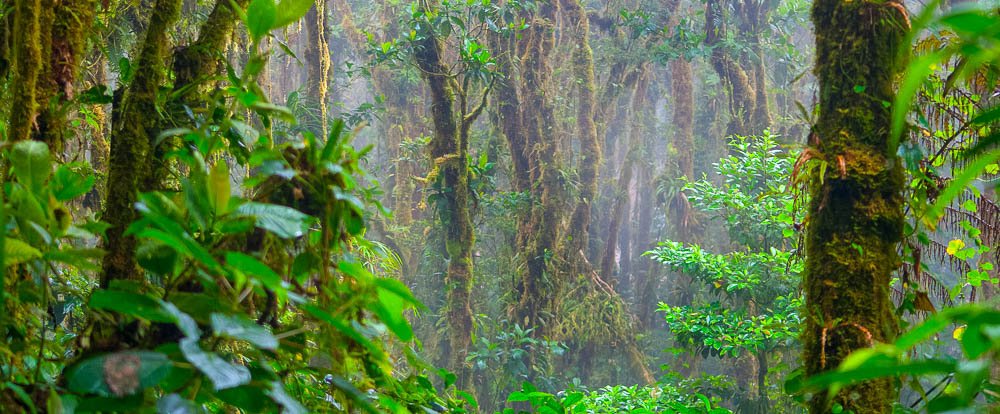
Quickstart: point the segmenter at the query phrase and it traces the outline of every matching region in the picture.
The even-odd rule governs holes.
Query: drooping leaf
[[[220,161],[210,171],[208,182],[209,200],[211,205],[217,215],[222,215],[226,213],[231,195],[231,190],[229,172],[226,162]]]
[[[285,291],[281,277],[273,270],[265,264],[253,257],[239,252],[227,252],[225,258],[228,265],[248,275],[253,276],[260,281],[262,285],[275,292],[280,293]]]
[[[251,217],[255,217],[257,227],[273,233],[279,237],[287,239],[295,238],[303,236],[308,229],[309,224],[313,218],[295,209],[289,207],[272,204],[249,202],[241,205],[237,208],[237,213],[242,216]]]
[[[175,322],[175,317],[164,310],[159,301],[148,296],[136,293],[114,290],[99,289],[93,292],[89,301],[90,308],[111,311],[130,316],[154,322],[171,323]]]
[[[180,341],[180,349],[187,360],[210,379],[216,391],[248,384],[251,380],[251,374],[246,367],[228,362],[220,356],[214,353],[204,351],[199,345],[196,338],[185,338]]]
[[[212,328],[216,335],[219,335],[247,341],[261,349],[274,350],[278,348],[278,341],[270,331],[264,327],[259,325],[245,316],[235,315],[230,315],[219,313],[212,313],[211,318]]]

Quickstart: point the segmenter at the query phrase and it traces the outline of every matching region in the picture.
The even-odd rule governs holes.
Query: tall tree
[[[100,284],[104,288],[114,279],[140,280],[135,257],[136,242],[133,236],[125,235],[126,228],[137,216],[133,206],[142,184],[151,173],[150,155],[153,148],[152,143],[159,134],[160,121],[156,116],[157,95],[166,78],[165,62],[169,61],[170,44],[168,40],[168,33],[179,16],[182,0],[157,0],[150,17],[150,21],[136,61],[135,76],[125,88],[119,104],[115,106],[112,116],[113,129],[111,138],[110,165],[107,181],[107,195],[102,220],[110,224],[105,245],[107,253],[103,260]]]
[[[449,336],[444,355],[449,355],[449,366],[463,381],[467,381],[465,362],[473,330],[471,299],[473,272],[472,252],[475,241],[470,209],[469,171],[468,166],[470,128],[485,106],[489,88],[482,93],[482,100],[473,109],[468,106],[468,82],[459,82],[447,60],[444,40],[429,22],[422,22],[415,50],[414,59],[429,90],[434,134],[428,148],[435,167],[427,179],[440,180],[440,200],[436,206],[443,226],[448,265],[445,279]],[[434,15],[440,5],[436,2],[429,2],[419,7],[423,15]]]
[[[818,0],[813,4],[812,19],[815,27],[817,58],[814,71],[819,81],[819,116],[811,131],[810,152],[830,166],[824,176],[813,177],[807,229],[805,275],[806,305],[806,326],[802,336],[806,374],[813,375],[836,368],[850,352],[893,339],[897,329],[889,294],[890,276],[901,264],[897,249],[903,233],[903,172],[894,147],[890,145],[890,109],[882,104],[893,100],[895,79],[900,67],[898,58],[910,22],[901,0],[867,1]],[[894,386],[890,380],[876,380],[842,390],[833,399],[845,409],[859,413],[888,413],[895,396]],[[811,413],[828,412],[829,406],[825,398],[813,398],[809,404]]]

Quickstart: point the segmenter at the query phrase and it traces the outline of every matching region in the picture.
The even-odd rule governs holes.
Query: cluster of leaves
[[[787,190],[792,166],[790,155],[778,149],[774,136],[766,133],[760,137],[736,137],[731,144],[731,155],[715,164],[717,172],[726,180],[720,187],[705,179],[687,184],[684,189],[685,194],[697,208],[722,221],[738,251],[724,254],[707,252],[701,246],[669,241],[661,242],[656,249],[645,253],[652,259],[686,275],[705,286],[706,299],[700,303],[681,306],[659,304],[671,331],[682,345],[706,356],[710,355],[734,357],[746,352],[759,353],[793,345],[798,333],[800,299],[793,292],[803,265],[792,248],[797,245],[796,234],[793,229],[795,199]]]
[[[508,399],[509,403],[529,403],[534,411],[538,413],[560,414],[567,413],[608,413],[612,412],[638,414],[666,413],[675,414],[724,414],[732,412],[719,406],[719,399],[709,397],[701,393],[707,382],[700,379],[684,380],[674,385],[662,384],[647,386],[608,386],[592,392],[578,391],[566,391],[553,394],[538,391],[531,383],[523,383],[521,391],[512,393]],[[525,413],[509,408],[503,411],[504,414]]]
[[[394,279],[376,276],[366,264],[388,261],[364,239],[366,212],[379,206],[360,163],[371,147],[356,151],[341,122],[333,123],[329,136],[321,140],[308,130],[289,136],[296,122],[289,109],[270,103],[255,81],[269,52],[257,50],[269,31],[298,19],[312,2],[253,0],[244,17],[256,47],[241,75],[229,66],[229,85],[215,92],[206,111],[189,111],[188,126],[164,131],[156,142],[177,138],[182,144],[166,155],[181,171],[175,188],[140,194],[135,206],[140,216],[125,232],[137,241],[136,260],[141,268],[129,279],[112,279],[107,286],[93,287],[103,252],[91,247],[107,226],[94,220],[75,221],[66,205],[90,191],[96,179],[85,165],[54,163],[44,143],[23,141],[5,148],[2,162],[11,168],[0,195],[0,326],[0,406],[11,407],[10,397],[34,413],[43,401],[49,412],[134,411],[154,407],[161,412],[193,413],[231,407],[250,412],[364,411],[373,413],[441,409],[464,412],[465,401],[439,395],[427,374],[429,366],[408,350],[414,334],[403,313],[420,305],[406,286]],[[55,320],[53,310],[66,294],[85,304],[79,319]],[[240,192],[232,188],[230,170],[254,171]],[[407,363],[401,365],[390,354],[392,343],[400,343]],[[447,387],[455,380],[446,373],[439,373]]]
[[[429,10],[417,2],[410,3],[410,12],[401,24],[410,30],[396,39],[381,43],[373,42],[374,35],[369,35],[369,52],[373,65],[386,64],[400,64],[412,61],[411,57],[429,35],[433,34],[436,38],[446,40],[446,49],[455,51],[458,56],[457,65],[453,66],[450,77],[462,77],[464,82],[490,83],[497,75],[495,58],[485,44],[486,35],[492,33],[501,36],[508,36],[527,27],[526,20],[517,13],[527,7],[534,7],[532,2],[513,1],[495,2],[488,0],[466,1],[444,1]]]
[[[519,324],[510,325],[505,322],[497,326],[493,335],[479,335],[468,354],[467,359],[473,366],[476,379],[481,385],[480,403],[484,408],[492,395],[492,404],[497,405],[503,397],[516,390],[520,383],[530,380],[546,389],[555,389],[556,378],[545,378],[546,367],[554,358],[563,354],[566,350],[565,345],[558,342],[539,339],[532,336],[533,329],[524,329]]]

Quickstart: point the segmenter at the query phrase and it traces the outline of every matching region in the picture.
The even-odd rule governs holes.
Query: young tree
[[[900,266],[898,247],[903,231],[903,171],[894,146],[890,145],[890,110],[885,103],[893,101],[895,78],[899,71],[899,56],[909,24],[907,13],[901,1],[860,1],[818,0],[813,4],[812,17],[815,26],[817,57],[815,72],[819,82],[819,117],[811,132],[809,157],[828,166],[818,170],[826,174],[812,177],[807,229],[805,277],[806,304],[803,313],[806,323],[802,336],[806,375],[813,375],[836,368],[851,351],[892,340],[898,328],[889,294],[890,275]],[[833,399],[845,409],[860,413],[887,413],[896,394],[891,380],[875,380],[842,390]],[[809,402],[811,413],[828,412],[829,402],[820,395]]]

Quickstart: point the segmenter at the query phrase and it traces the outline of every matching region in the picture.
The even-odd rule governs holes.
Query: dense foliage
[[[987,412],[1000,407],[1000,314],[997,310],[1000,205],[997,201],[1000,33],[997,1],[807,0],[390,0],[7,0],[0,4],[0,412],[287,413],[608,413]]]

